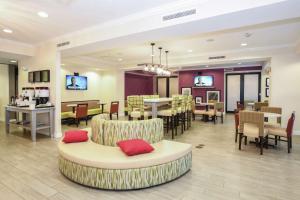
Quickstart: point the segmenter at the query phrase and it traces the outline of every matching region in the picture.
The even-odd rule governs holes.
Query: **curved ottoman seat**
[[[89,140],[88,142],[81,143],[65,144],[60,141],[58,147],[60,156],[59,159],[59,169],[64,175],[75,182],[88,186],[97,188],[113,190],[125,190],[145,188],[157,185],[171,181],[183,175],[191,168],[192,162],[192,146],[188,144],[164,140],[151,145],[156,149],[154,151],[148,154],[144,154],[130,157],[126,156],[118,147],[106,146],[95,143]]]

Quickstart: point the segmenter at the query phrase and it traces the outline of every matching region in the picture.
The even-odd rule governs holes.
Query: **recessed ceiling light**
[[[47,18],[48,17],[48,13],[47,13],[43,11],[40,11],[36,14],[39,14],[37,15],[43,18]]]
[[[206,68],[210,66],[206,65],[205,68],[206,66]]]
[[[61,63],[61,66],[65,66],[65,64],[63,63]]]
[[[4,30],[3,28],[3,32],[7,33],[11,33],[14,32],[10,29],[5,28]]]
[[[118,58],[118,60],[120,63],[123,59],[122,58]]]
[[[240,65],[243,63],[240,62],[236,64]]]
[[[18,61],[14,60],[10,60],[11,63],[16,63]]]
[[[191,49],[189,49],[188,52],[191,53],[194,51]]]
[[[240,45],[243,47],[249,45],[246,43],[241,43]]]

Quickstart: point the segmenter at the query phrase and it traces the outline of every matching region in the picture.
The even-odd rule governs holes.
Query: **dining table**
[[[157,118],[158,108],[158,106],[162,105],[167,104],[170,102],[172,102],[172,98],[156,98],[152,99],[144,99],[144,105],[148,105],[152,107],[152,118]]]
[[[203,106],[205,106],[206,111],[210,110],[209,109],[209,107],[214,106],[214,103],[201,103],[198,105]]]
[[[70,107],[72,108],[72,112],[75,113],[75,109],[77,106],[77,104],[69,104],[65,106]]]
[[[101,113],[104,113],[104,106],[107,104],[105,103],[96,103],[101,106]]]

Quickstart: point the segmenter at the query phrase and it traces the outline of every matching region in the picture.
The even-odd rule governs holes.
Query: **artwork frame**
[[[265,90],[265,97],[269,97],[270,96],[269,92],[270,94],[270,90],[271,89],[267,88]]]
[[[196,96],[195,99],[195,104],[202,104],[203,102],[203,97],[201,96]]]
[[[181,94],[184,95],[192,95],[192,88],[190,87],[182,87],[181,90]]]
[[[266,78],[265,86],[268,87],[270,87],[270,78]]]
[[[207,90],[206,93],[206,100],[207,104],[210,100],[213,100],[219,102],[220,102],[221,96],[221,91],[219,90]]]

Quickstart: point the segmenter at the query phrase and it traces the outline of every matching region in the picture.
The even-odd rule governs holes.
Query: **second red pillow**
[[[130,140],[125,140],[117,142],[117,144],[121,149],[127,156],[131,156],[148,153],[152,152],[154,149],[149,143],[141,139],[134,139]]]

